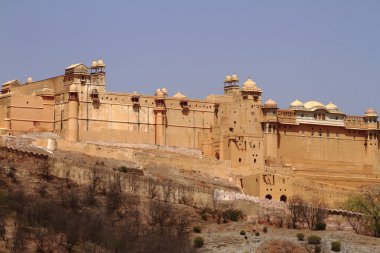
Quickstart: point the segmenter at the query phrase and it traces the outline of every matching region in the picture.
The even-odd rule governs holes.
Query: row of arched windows
[[[314,119],[319,120],[325,120],[326,118],[325,114],[317,113],[319,114],[315,113],[314,115]]]

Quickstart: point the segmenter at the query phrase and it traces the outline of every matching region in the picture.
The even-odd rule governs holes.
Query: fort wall
[[[224,83],[224,95],[210,95],[204,100],[190,99],[180,93],[170,96],[165,88],[157,89],[153,96],[136,93],[119,93],[106,91],[106,75],[104,62],[100,60],[93,62],[90,68],[82,64],[74,64],[65,69],[64,75],[34,82],[29,79],[25,85],[14,79],[3,84],[0,97],[0,127],[3,134],[17,134],[42,131],[55,132],[63,138],[58,141],[58,149],[81,152],[99,157],[107,157],[137,161],[144,165],[151,163],[160,163],[182,169],[199,171],[218,177],[234,181],[248,193],[262,197],[269,195],[274,198],[296,194],[303,188],[296,181],[300,179],[319,184],[315,187],[322,189],[321,194],[329,203],[330,194],[325,192],[330,186],[345,187],[349,188],[350,183],[356,187],[362,182],[378,182],[376,177],[380,174],[379,125],[377,112],[370,107],[363,116],[349,116],[340,111],[337,106],[331,103],[324,105],[317,101],[302,102],[298,100],[293,101],[288,109],[279,109],[276,102],[270,99],[262,104],[262,91],[253,80],[249,79],[240,87],[238,75],[226,76]],[[160,147],[177,147],[195,149],[202,153],[202,158],[163,154],[156,150]],[[152,152],[145,152],[123,146],[123,144],[148,145],[156,147]],[[371,175],[365,178],[355,175]]]

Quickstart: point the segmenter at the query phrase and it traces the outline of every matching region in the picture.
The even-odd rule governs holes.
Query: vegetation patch
[[[199,226],[194,226],[193,228],[193,232],[197,233],[201,233],[201,227]]]
[[[340,252],[341,250],[341,242],[339,241],[335,241],[331,242],[331,251],[336,252]]]
[[[316,235],[311,235],[307,237],[307,240],[308,244],[317,245],[319,245],[321,242],[321,237]]]
[[[297,233],[297,235],[296,235],[298,239],[298,241],[304,241],[305,235],[302,233]]]
[[[223,212],[223,216],[224,220],[228,220],[237,222],[243,218],[243,212],[241,210],[237,209],[228,209]]]
[[[204,246],[204,238],[199,236],[198,236],[194,238],[194,247],[196,248],[200,248]]]

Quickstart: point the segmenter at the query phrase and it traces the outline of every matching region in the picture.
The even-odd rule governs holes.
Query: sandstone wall
[[[283,127],[280,131],[278,142],[278,153],[279,159],[286,163],[316,164],[326,161],[334,163],[340,162],[349,163],[363,167],[367,160],[367,154],[365,144],[365,131],[355,131],[355,134],[349,130],[341,128],[333,127],[305,125],[300,126],[287,126],[287,128]]]
[[[192,155],[184,155],[180,153],[161,151],[154,146],[150,149],[142,148],[128,148],[116,145],[103,145],[91,143],[74,143],[63,140],[57,140],[57,148],[63,150],[83,153],[97,157],[112,158],[120,160],[126,160],[135,162],[143,167],[150,164],[160,164],[158,165],[173,167],[179,170],[184,169],[184,170],[197,171],[216,177],[222,178],[228,180],[232,175],[231,166],[230,161],[218,161],[212,158]]]

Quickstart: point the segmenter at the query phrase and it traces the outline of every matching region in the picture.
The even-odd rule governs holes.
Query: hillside
[[[291,230],[260,222],[265,214],[265,210],[256,204],[243,201],[226,202],[216,204],[213,199],[213,189],[222,189],[233,191],[238,189],[226,181],[216,179],[195,171],[181,169],[152,163],[141,168],[132,161],[102,158],[98,158],[73,152],[57,151],[53,154],[36,154],[10,149],[2,148],[0,155],[0,219],[1,229],[0,252],[92,252],[194,252],[193,241],[196,236],[204,237],[204,245],[198,252],[285,252],[277,250],[292,249],[286,252],[303,252],[307,249],[305,242],[298,242],[295,235],[300,230]],[[317,232],[304,230],[305,235],[318,234],[323,238],[327,252],[331,241],[340,239],[346,252],[377,252],[377,247],[380,243],[379,239],[354,234],[349,228],[345,231],[336,231],[331,220],[328,224],[328,231]],[[225,214],[225,210],[242,210],[243,215],[238,222],[229,221]],[[201,234],[192,232],[194,226],[200,226]],[[240,234],[241,229],[246,231],[246,238]],[[264,226],[268,227],[268,233],[262,233]],[[260,231],[260,235],[256,236],[253,231]]]

